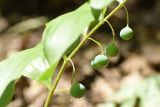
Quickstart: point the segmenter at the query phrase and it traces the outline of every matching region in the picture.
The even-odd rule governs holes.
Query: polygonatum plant
[[[114,36],[115,37],[113,28],[107,20],[116,12],[121,8],[124,7],[124,3],[128,0],[122,0],[118,1],[112,0],[91,0],[87,1],[74,11],[69,12],[54,19],[47,23],[43,35],[41,42],[34,47],[33,48],[24,50],[0,62],[0,107],[5,107],[9,103],[12,98],[14,91],[15,85],[19,78],[23,76],[30,78],[39,82],[45,84],[49,91],[49,94],[43,107],[48,107],[57,85],[63,73],[68,62],[72,62],[73,68],[73,73],[72,80],[73,84],[70,90],[71,95],[78,98],[82,97],[85,93],[85,87],[75,79],[75,68],[73,63],[71,59],[76,53],[84,44],[89,38],[100,46],[101,46],[99,42],[90,37],[95,33],[98,28],[106,22],[109,23],[113,33],[113,44],[115,44]],[[109,50],[105,55],[102,51],[101,57],[96,59],[96,64],[93,60],[94,68],[99,69],[104,67],[110,62],[104,62],[109,60],[107,54],[114,56],[118,55],[119,51],[112,46],[110,46]],[[131,39],[133,32],[131,34],[131,30],[127,28],[126,31],[124,28],[120,35],[122,39],[127,40]],[[113,3],[111,2],[117,2],[120,4],[116,8],[106,15],[107,8]],[[62,65],[56,76],[56,80],[52,81],[52,77],[55,75],[55,71],[61,59],[64,60]],[[129,27],[128,18],[128,13],[126,10],[127,14],[127,27]],[[77,92],[81,91],[81,93]]]

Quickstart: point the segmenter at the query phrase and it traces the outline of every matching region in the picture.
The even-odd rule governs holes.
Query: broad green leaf
[[[23,71],[23,75],[30,78],[38,81],[39,82],[46,84],[49,89],[51,85],[51,77],[46,79],[43,79],[42,81],[41,76],[42,76],[44,72],[46,72],[50,70],[50,66],[47,60],[44,55],[42,44],[39,44],[37,47],[37,51],[36,49],[32,49],[33,52],[34,50],[36,57],[35,55],[34,59],[30,60],[30,63],[27,65],[26,66],[24,70]]]
[[[6,107],[7,105],[11,100],[14,92],[13,93],[15,86],[15,82],[14,81],[12,82],[6,87],[5,92],[4,91],[0,99],[0,107]]]
[[[69,47],[80,37],[83,30],[87,28],[90,24],[90,23],[94,21],[95,19],[94,15],[93,15],[91,7],[89,3],[85,3],[85,4],[81,6],[81,7],[74,11],[61,16],[55,19],[48,23],[47,22],[46,28],[44,32],[42,42],[43,42],[44,50],[45,55],[49,62],[52,66],[52,70],[48,71],[50,72],[45,72],[45,74],[41,77],[42,79],[50,77],[54,72],[54,71],[58,64],[60,60]]]
[[[23,75],[27,76],[31,78],[39,81],[39,78],[43,71],[44,72],[48,67],[48,65],[45,59],[42,49],[42,45],[39,45],[34,48],[22,51],[22,52],[17,53],[17,54],[12,56],[1,62],[0,63],[0,97],[1,101],[5,99],[2,99],[8,97],[3,95],[7,95],[7,93],[11,93],[12,92],[12,88],[6,88],[9,87],[9,84],[14,81],[21,77]],[[48,85],[49,87],[50,82],[48,78],[47,80],[41,81],[39,82],[42,82]],[[35,69],[30,69],[33,68]],[[45,61],[45,65],[44,63]],[[9,98],[8,100],[10,100]]]
[[[114,0],[90,0],[90,5],[91,3],[92,8],[99,10],[101,10],[110,5]]]

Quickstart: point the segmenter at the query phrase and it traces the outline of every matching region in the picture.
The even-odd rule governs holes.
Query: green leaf
[[[3,92],[2,96],[0,98],[0,106],[2,107],[6,107],[7,105],[11,100],[13,95],[13,90],[14,92],[15,85],[14,81],[12,82],[6,87],[5,92]]]
[[[47,23],[46,28],[44,32],[42,42],[43,42],[44,50],[45,55],[49,62],[52,66],[50,71],[46,72],[45,73],[42,77],[42,79],[50,77],[54,72],[54,71],[58,64],[60,60],[70,46],[80,37],[83,30],[87,28],[90,24],[92,22],[96,19],[95,18],[92,12],[92,10],[89,3],[85,3],[85,4],[81,6],[81,7],[74,11],[61,16],[51,21],[52,22]]]
[[[37,47],[32,49],[32,51],[33,51],[35,52],[31,55],[35,54],[35,56],[31,61],[30,59],[30,63],[27,65],[26,66],[24,70],[23,71],[23,75],[30,78],[38,81],[39,82],[46,84],[49,89],[51,85],[51,77],[46,79],[41,79],[41,77],[45,71],[46,72],[49,71],[51,66],[49,64],[44,54],[42,44],[40,43]]]
[[[99,10],[101,10],[110,5],[114,0],[90,0],[90,4],[92,7],[93,8]]]
[[[37,80],[46,84],[47,84],[48,87],[51,82],[50,83],[49,79],[42,81],[39,80],[40,75],[48,68],[48,64],[44,64],[44,62],[47,63],[42,50],[42,45],[39,45],[34,48],[26,50],[23,51],[16,54],[17,55],[12,56],[1,62],[0,63],[0,97],[1,101],[3,101],[5,97],[7,103],[10,99],[11,98],[6,99],[6,97],[9,95],[6,93],[10,93],[14,90],[12,88],[8,88],[12,82],[18,79],[23,75],[24,75],[33,79]],[[35,68],[33,69],[31,69],[31,68]],[[29,66],[30,68],[29,70]]]

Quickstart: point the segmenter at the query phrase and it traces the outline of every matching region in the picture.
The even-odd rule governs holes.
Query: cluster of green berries
[[[106,54],[102,54],[95,56],[95,57],[91,62],[91,67],[96,70],[98,70],[106,67],[109,63],[109,57],[114,57],[118,56],[119,52],[119,48],[117,46],[115,42],[114,36],[115,36],[114,30],[109,22],[107,20],[107,22],[110,26],[112,30],[113,36],[113,40],[110,44],[106,46],[104,51],[105,51],[104,53],[103,51],[101,52]],[[80,83],[76,82],[74,82],[71,87],[70,90],[70,95],[75,98],[80,98],[84,96],[86,92],[86,89],[84,85]],[[129,26],[128,12],[126,8],[125,7],[124,5],[124,7],[125,9],[127,14],[127,26],[123,28],[120,32],[120,38],[123,40],[128,40],[132,39],[133,35],[134,34],[132,29]],[[99,44],[97,41],[93,40],[94,42]]]
[[[110,44],[106,46],[105,51],[105,55],[103,54],[98,55],[91,61],[91,65],[93,69],[97,70],[101,69],[105,67],[109,64],[109,58],[107,57],[114,57],[118,56],[119,52],[119,49],[116,44],[114,40],[110,43]],[[130,40],[133,36],[133,31],[128,25],[120,31],[120,35],[121,39],[126,40]]]
[[[110,42],[110,44],[106,46],[105,51],[105,55],[103,54],[98,55],[91,61],[91,65],[93,69],[97,70],[101,69],[105,67],[109,64],[109,58],[107,57],[114,57],[118,56],[119,52],[119,50],[117,46],[113,40],[111,44]],[[84,85],[80,83],[76,82],[77,83],[73,83],[70,89],[70,95],[75,98],[80,98],[84,96],[86,91],[86,89]],[[130,40],[133,36],[133,30],[128,26],[127,26],[120,31],[120,35],[121,39],[126,40]]]
[[[109,58],[107,57],[114,57],[118,56],[119,52],[119,50],[114,41],[113,40],[111,44],[110,42],[110,44],[106,46],[105,51],[105,55],[103,54],[98,55],[91,61],[91,65],[93,69],[97,70],[101,69],[105,67],[109,64]],[[73,83],[70,89],[70,95],[75,98],[80,98],[84,96],[86,92],[86,89],[84,85],[80,83],[76,82],[77,83]],[[121,39],[126,40],[130,40],[133,36],[133,30],[128,26],[127,26],[120,31],[120,35]]]
[[[107,57],[115,57],[119,54],[119,50],[114,41],[111,42],[113,43],[110,43],[107,47],[106,45],[105,51],[105,55],[103,54],[98,55],[91,61],[91,65],[93,69],[97,70],[101,69],[105,67],[109,64],[109,58]],[[70,95],[75,98],[80,98],[84,96],[86,91],[86,89],[84,85],[80,83],[76,82],[77,83],[73,83],[70,89]],[[132,29],[128,26],[127,26],[120,31],[120,35],[121,39],[125,40],[129,40],[133,37],[133,33]]]

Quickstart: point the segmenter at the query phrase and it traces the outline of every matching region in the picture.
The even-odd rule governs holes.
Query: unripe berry
[[[112,57],[114,57],[118,55],[119,54],[119,50],[117,46],[116,47],[115,43],[112,43],[108,45],[105,50],[107,56]]]
[[[80,83],[75,83],[71,86],[70,91],[70,93],[72,97],[79,98],[83,97],[85,94],[86,90],[85,86]]]
[[[133,33],[134,34],[132,29],[127,25],[127,26],[120,31],[120,37],[124,40],[129,40],[133,37]]]
[[[95,60],[91,61],[91,65],[93,69],[97,69],[95,70],[101,69],[108,65],[109,61],[108,57],[104,55],[98,55],[93,59]]]

